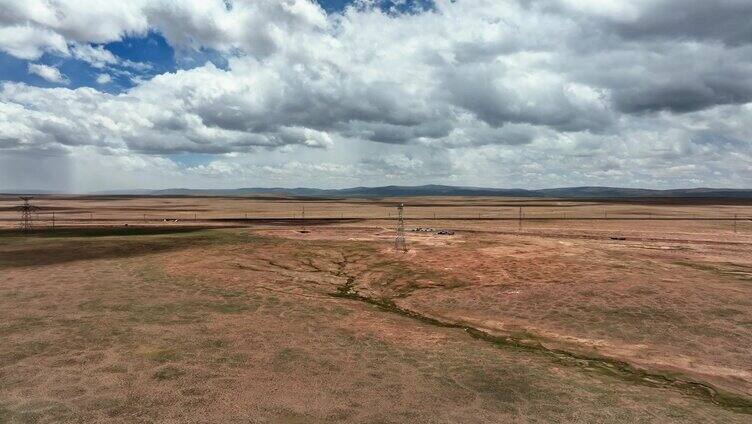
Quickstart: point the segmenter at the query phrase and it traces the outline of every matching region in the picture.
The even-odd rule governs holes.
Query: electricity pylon
[[[395,241],[395,251],[407,252],[407,248],[406,244],[404,226],[404,204],[400,204],[397,209],[398,209],[396,236]]]
[[[23,232],[30,232],[33,226],[32,219],[32,213],[36,208],[30,204],[30,200],[34,197],[18,197],[25,202],[20,206],[21,215],[20,220],[20,226]]]

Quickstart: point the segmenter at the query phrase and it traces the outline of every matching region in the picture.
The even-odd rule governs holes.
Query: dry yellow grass
[[[307,224],[308,233],[300,233],[301,222],[243,221],[152,222],[140,228],[131,205],[156,216],[169,208],[204,207],[219,216],[237,214],[249,203],[273,216],[301,203],[234,199],[131,199],[124,200],[48,199],[38,202],[45,207],[92,209],[93,216],[108,216],[109,221],[68,221],[87,228],[47,231],[26,237],[5,230],[0,239],[0,422],[725,422],[748,422],[752,412],[748,348],[752,343],[752,284],[751,227],[739,222],[736,235],[728,221],[524,221],[474,220],[410,219],[408,226],[451,228],[458,232],[452,236],[408,232],[409,254],[391,252],[392,222],[378,219]],[[718,210],[745,215],[747,206],[576,205],[580,212],[594,214],[606,207],[625,214],[713,214]],[[339,207],[349,216],[389,213],[388,202],[367,201],[306,203],[306,216],[335,218]],[[474,207],[434,206],[469,216],[497,199],[475,199]],[[412,199],[407,203],[450,204],[456,199]],[[11,226],[14,212],[6,210],[0,217]]]

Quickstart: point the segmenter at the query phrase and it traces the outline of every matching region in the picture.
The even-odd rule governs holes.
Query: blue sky
[[[346,5],[351,2],[347,0],[319,0],[318,3],[328,12],[334,12],[342,10]]]
[[[190,69],[201,66],[209,62],[221,69],[226,69],[228,59],[217,51],[205,48],[176,51],[159,32],[150,31],[144,36],[128,36],[119,41],[99,45],[120,60],[143,65],[137,68],[116,64],[105,67],[96,67],[84,60],[63,56],[58,54],[46,53],[36,60],[25,60],[0,51],[0,81],[19,82],[43,88],[64,87],[73,89],[83,87],[93,87],[100,91],[116,94],[132,88],[142,80],[146,80],[158,75],[182,69]],[[190,152],[174,153],[164,156],[183,167],[193,167],[207,165],[216,159],[216,155]],[[428,7],[431,0],[415,0],[399,1],[383,0],[379,5],[384,11],[391,12],[409,13],[417,7]],[[56,68],[67,79],[63,82],[53,82],[29,71],[29,63],[41,64]],[[328,14],[341,12],[353,1],[345,0],[316,0]],[[109,81],[100,84],[96,79],[103,74],[109,75]]]
[[[144,65],[135,69],[129,66],[113,65],[105,69],[96,68],[83,60],[49,53],[43,54],[38,60],[30,61],[14,57],[4,52],[0,52],[0,80],[5,81],[23,82],[32,85],[43,87],[65,86],[69,88],[87,87],[95,87],[99,90],[116,93],[135,86],[134,78],[148,79],[156,75],[183,69],[190,69],[211,62],[223,69],[227,63],[226,59],[216,52],[210,50],[188,51],[176,52],[158,32],[151,31],[144,37],[127,37],[120,41],[100,45],[122,60]],[[55,67],[68,78],[68,82],[64,83],[51,82],[28,71],[28,63],[37,63]],[[109,74],[113,81],[103,84],[96,83],[97,76],[104,73]]]
[[[145,79],[167,72],[173,72],[179,69],[189,69],[203,65],[207,62],[211,62],[218,67],[225,68],[228,60],[222,55],[210,49],[175,51],[160,33],[150,30],[145,36],[129,36],[120,41],[100,45],[118,58],[136,63],[148,65],[148,69],[130,69],[126,66],[112,66],[108,69],[100,69],[92,66],[84,60],[48,53],[43,54],[39,59],[33,61],[21,59],[0,51],[0,81],[22,82],[31,85],[42,87],[64,86],[69,88],[92,87],[111,93],[121,92],[135,86],[134,77]],[[409,12],[417,7],[428,8],[431,0],[410,0],[402,1],[384,0],[378,4],[385,11]],[[67,79],[65,83],[50,82],[28,70],[29,63],[41,64],[57,68]],[[341,12],[353,0],[316,0],[327,13]],[[97,82],[97,77],[104,73],[109,74],[111,81],[103,84]]]

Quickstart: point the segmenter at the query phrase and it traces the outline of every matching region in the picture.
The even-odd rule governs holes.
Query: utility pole
[[[737,231],[737,214],[734,214],[734,232],[736,235]]]
[[[52,227],[54,230],[55,226],[55,213],[56,212],[52,211]]]
[[[522,207],[519,207],[518,220],[518,228],[521,229],[522,227],[522,218],[523,214],[522,211]]]
[[[404,204],[401,203],[397,208],[398,212],[397,225],[395,243],[395,251],[407,252],[407,248],[406,244],[404,228]]]

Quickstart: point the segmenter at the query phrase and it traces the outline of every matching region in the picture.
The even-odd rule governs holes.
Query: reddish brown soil
[[[409,219],[407,227],[452,228],[454,236],[408,232],[409,253],[392,251],[393,222],[373,219],[316,225],[300,223],[240,223],[240,228],[171,232],[186,223],[151,223],[147,228],[125,227],[60,230],[24,237],[5,231],[0,239],[0,422],[725,422],[749,422],[752,393],[752,307],[752,226],[726,221],[523,221],[473,220]],[[650,206],[606,205],[625,214],[707,215],[729,206]],[[93,211],[125,224],[131,213],[117,210],[124,202],[149,209],[154,199],[98,200],[109,209]],[[222,213],[238,213],[237,202],[256,202],[258,209],[277,213],[291,203],[223,199]],[[382,213],[378,202],[350,202],[349,215]],[[191,203],[212,210],[214,203],[189,199],[157,199],[174,207]],[[95,207],[90,199],[47,200],[62,207]],[[604,205],[579,205],[580,212],[594,214]],[[634,367],[618,372],[608,371],[608,364],[621,363]],[[488,205],[459,209],[469,216]],[[332,213],[343,202],[333,202],[321,207]]]

